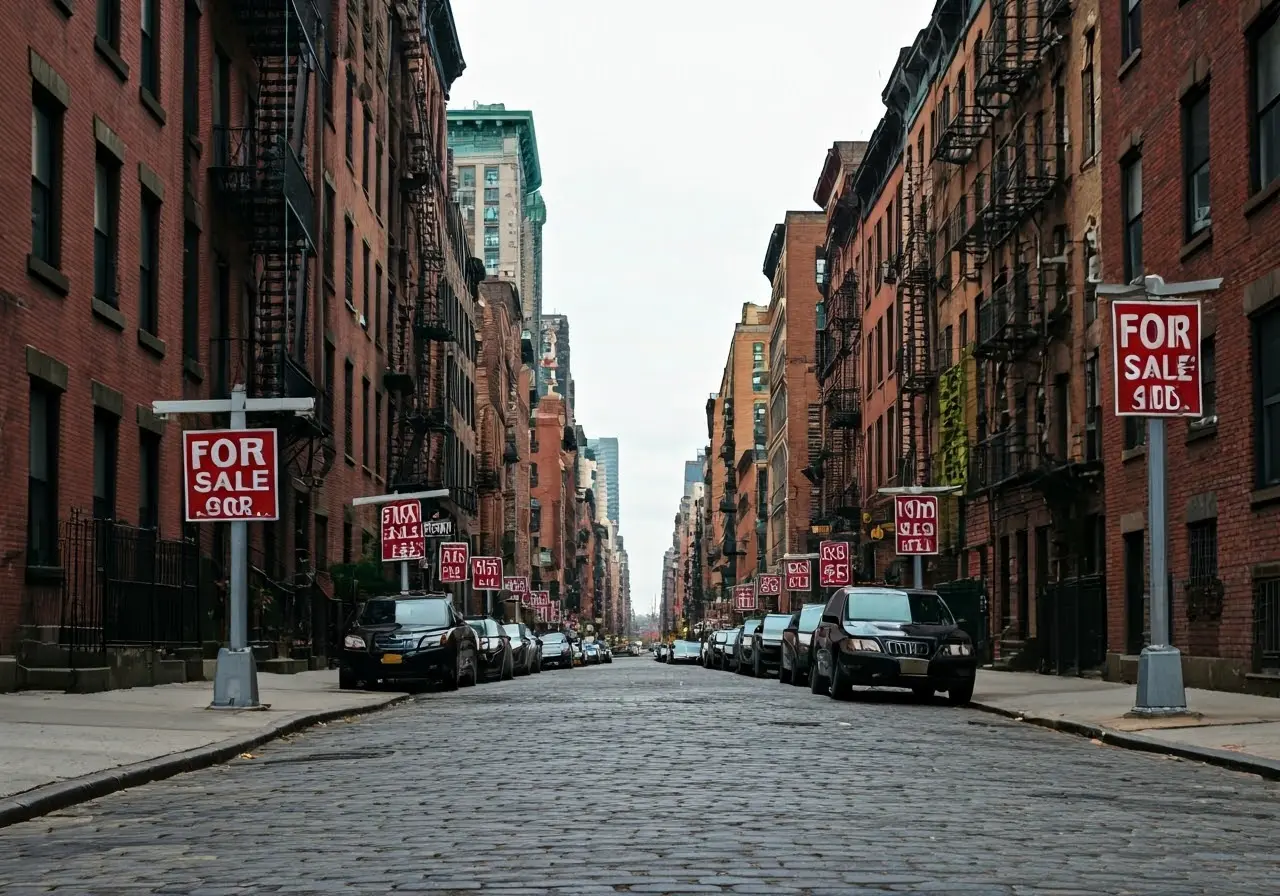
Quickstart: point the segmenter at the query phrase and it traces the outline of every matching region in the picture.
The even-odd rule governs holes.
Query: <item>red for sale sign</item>
[[[503,582],[503,562],[501,557],[473,556],[470,560],[472,585],[477,590],[500,590]]]
[[[425,538],[422,523],[421,503],[418,499],[392,502],[382,505],[380,512],[381,549],[383,562],[422,560],[425,556]]]
[[[467,542],[447,542],[440,545],[439,554],[439,582],[444,583],[459,583],[467,581],[469,550]]]
[[[273,521],[279,519],[277,464],[277,431],[273,429],[249,430],[192,430],[183,432],[183,467],[187,522]]]
[[[551,603],[550,592],[545,590],[534,592],[535,602],[535,606],[543,610],[549,609]]]
[[[756,580],[756,591],[759,596],[778,596],[782,594],[783,579],[782,575],[762,573],[757,575]]]
[[[822,587],[844,587],[852,584],[850,553],[850,543],[839,541],[824,541],[820,543],[819,582]]]
[[[1198,417],[1202,415],[1200,353],[1201,325],[1201,303],[1194,300],[1114,300],[1111,304],[1112,313],[1115,413],[1120,416],[1167,417]]]
[[[805,559],[784,560],[784,568],[785,588],[789,591],[807,592],[811,590],[811,569],[809,560]]]
[[[734,603],[734,610],[741,612],[749,612],[756,609],[756,598],[753,585],[737,585],[733,587]]]
[[[898,555],[935,555],[939,553],[938,542],[938,495],[909,496],[899,495],[894,497],[895,509],[895,529],[896,551]]]
[[[510,593],[519,597],[522,606],[527,606],[529,601],[530,585],[529,578],[518,576],[503,577],[502,589],[510,592]]]

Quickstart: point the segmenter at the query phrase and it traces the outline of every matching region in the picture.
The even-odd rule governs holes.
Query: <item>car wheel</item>
[[[957,685],[948,690],[948,701],[951,705],[958,706],[966,705],[971,702],[974,690],[975,682],[971,680],[962,685]]]
[[[469,664],[469,671],[464,673],[460,680],[461,686],[468,687],[473,687],[478,683],[479,675],[477,658],[473,652]]]
[[[339,688],[342,690],[349,690],[358,689],[360,684],[353,671],[346,668],[339,668]]]
[[[811,693],[816,695],[825,693],[827,689],[827,683],[819,674],[817,661],[811,661],[809,672],[809,685]]]
[[[914,697],[920,700],[929,700],[933,697],[935,690],[932,686],[924,685],[916,685],[911,688]]]
[[[454,691],[458,689],[463,675],[462,659],[460,654],[455,657],[453,668],[442,676],[441,683],[444,690],[449,691]]]
[[[804,686],[808,681],[808,664],[802,671],[797,658],[794,661],[791,683],[797,686]]]
[[[499,680],[505,681],[514,679],[515,675],[514,666],[514,658],[508,653],[503,665]]]
[[[833,657],[829,689],[829,695],[835,700],[847,700],[851,695],[852,689],[838,661]]]
[[[761,677],[761,667],[758,652],[753,661],[752,676],[757,678]]]
[[[778,679],[780,683],[786,684],[791,683],[794,673],[793,669],[789,669],[786,663],[784,654],[779,662],[779,670]]]

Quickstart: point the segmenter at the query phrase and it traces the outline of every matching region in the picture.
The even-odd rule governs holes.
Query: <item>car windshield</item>
[[[791,617],[788,615],[772,614],[765,617],[763,629],[764,633],[775,634],[780,634],[787,626]]]
[[[824,607],[822,604],[811,604],[802,608],[798,625],[798,631],[806,633],[811,633],[816,629],[820,621]]]
[[[697,643],[685,641],[681,641],[676,643],[675,648],[676,652],[690,654],[698,653],[700,649],[699,645]]]
[[[741,631],[745,634],[752,634],[760,625],[761,620],[757,619],[754,619],[745,621]]]
[[[358,622],[362,625],[379,625],[395,623],[405,626],[442,628],[449,627],[453,620],[449,601],[443,598],[405,599],[376,598],[364,603]]]
[[[846,607],[846,620],[853,621],[907,623],[926,625],[954,625],[954,620],[948,608],[938,595],[925,592],[911,592],[883,589],[850,591]]]
[[[482,637],[500,637],[503,633],[495,619],[486,618],[484,619],[478,619],[468,620],[468,624]]]
[[[508,624],[503,626],[503,629],[507,635],[516,640],[523,640],[519,624]]]
[[[712,639],[714,644],[716,641],[721,643],[725,641],[727,637],[727,633],[722,631],[714,633]]]
[[[561,633],[555,632],[545,633],[541,636],[544,645],[563,642],[565,640],[565,636]]]

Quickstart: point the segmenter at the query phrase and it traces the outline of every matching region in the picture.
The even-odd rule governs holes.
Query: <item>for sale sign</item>
[[[184,464],[184,483],[187,522],[273,521],[279,519],[277,464],[277,431],[273,429],[249,430],[195,430],[183,432]]]
[[[450,537],[452,534],[452,521],[447,518],[438,518],[427,520],[424,524],[424,535],[427,537]]]
[[[782,575],[761,573],[756,577],[756,592],[760,597],[775,596],[780,596],[782,592],[783,580]]]
[[[938,495],[909,496],[899,495],[894,497],[896,553],[900,555],[935,555],[939,553],[938,542]]]
[[[545,590],[534,592],[535,601],[534,605],[544,611],[548,609],[551,605],[550,592]]]
[[[501,557],[473,556],[470,560],[472,585],[477,590],[500,590],[503,582],[503,562]]]
[[[421,560],[425,558],[425,541],[422,525],[421,502],[415,500],[394,501],[381,506],[380,518],[382,562]]]
[[[1120,416],[1167,417],[1198,417],[1202,415],[1200,356],[1201,306],[1199,301],[1116,300],[1111,303],[1112,315],[1115,404],[1115,413]]]
[[[812,586],[811,579],[811,569],[809,560],[805,559],[784,560],[784,571],[785,587],[787,591],[796,592],[809,592]]]
[[[821,541],[820,546],[819,572],[820,586],[825,587],[844,587],[852,584],[850,553],[850,543],[839,541]]]
[[[522,606],[527,606],[529,601],[530,587],[529,579],[527,577],[515,576],[503,577],[502,588],[519,598]]]
[[[734,609],[739,612],[749,612],[756,609],[756,598],[753,585],[738,585],[733,587],[734,601]]]
[[[467,581],[468,569],[469,547],[466,542],[447,542],[440,545],[439,554],[439,582],[444,583],[460,583]]]

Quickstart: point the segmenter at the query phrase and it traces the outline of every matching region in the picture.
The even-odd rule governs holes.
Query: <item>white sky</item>
[[[620,520],[630,559],[634,611],[651,612],[661,593],[661,563],[682,491],[683,463],[706,443],[705,400],[717,389],[737,314],[743,301],[767,302],[770,289],[760,269],[771,230],[787,209],[808,209],[827,147],[835,140],[868,139],[882,113],[881,92],[899,52],[927,22],[933,0],[791,0],[781,3],[716,0],[452,0],[467,69],[452,91],[451,107],[494,102],[534,112],[548,214],[544,235],[544,311],[568,314],[578,419],[589,436],[620,438]]]

